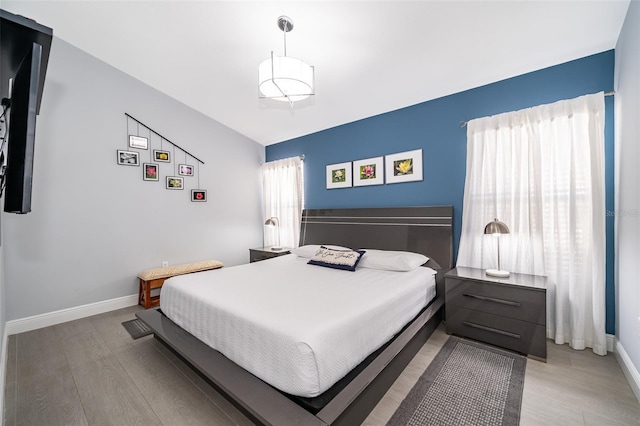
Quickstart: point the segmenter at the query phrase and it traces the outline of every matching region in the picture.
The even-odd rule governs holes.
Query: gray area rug
[[[526,360],[523,356],[471,341],[450,337],[388,422],[387,426],[460,425],[518,425],[520,414]]]
[[[134,319],[128,321],[122,322],[122,324],[126,330],[131,336],[134,340],[148,335],[152,334],[152,330],[145,325],[140,319]]]

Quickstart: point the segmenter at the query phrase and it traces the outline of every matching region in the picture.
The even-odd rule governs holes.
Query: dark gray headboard
[[[453,206],[425,206],[421,207],[360,208],[348,209],[308,209],[303,211],[300,240],[300,245],[311,244],[326,244],[339,245],[355,249],[362,248],[411,251],[424,254],[434,260],[442,269],[451,269],[453,260],[452,236]]]

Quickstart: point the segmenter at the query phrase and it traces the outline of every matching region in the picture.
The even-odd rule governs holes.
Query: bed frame
[[[411,251],[425,254],[432,259],[426,265],[438,270],[436,298],[411,322],[366,364],[347,384],[342,383],[336,395],[322,408],[314,414],[304,409],[282,393],[240,367],[175,324],[158,309],[142,311],[135,314],[152,329],[156,338],[174,352],[256,424],[273,425],[360,425],[429,337],[442,320],[444,301],[444,273],[452,267],[452,206],[360,209],[336,209],[304,210],[302,219],[300,244],[330,244],[358,248]]]

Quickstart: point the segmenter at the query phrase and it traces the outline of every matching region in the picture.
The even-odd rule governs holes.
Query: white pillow
[[[321,245],[306,245],[291,249],[291,253],[295,254],[299,257],[308,258],[312,258],[317,252],[321,247]],[[339,246],[327,245],[323,245],[326,247],[333,250],[352,250],[349,248]]]
[[[392,251],[368,249],[358,249],[366,251],[359,263],[359,267],[393,271],[410,271],[426,263],[429,259],[428,257],[417,253],[402,251]]]

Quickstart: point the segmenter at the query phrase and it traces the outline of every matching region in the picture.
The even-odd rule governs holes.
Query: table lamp
[[[277,244],[278,245],[270,247],[272,251],[278,251],[283,249],[280,245],[279,225],[279,221],[277,217],[271,217],[265,221],[264,225],[267,226],[276,226]]]
[[[497,239],[497,249],[498,269],[488,269],[485,271],[486,275],[502,278],[506,278],[510,276],[510,272],[501,269],[500,264],[500,235],[510,233],[508,226],[504,223],[500,221],[496,218],[485,226],[484,233],[486,235],[494,235]]]

